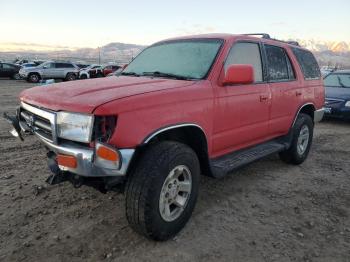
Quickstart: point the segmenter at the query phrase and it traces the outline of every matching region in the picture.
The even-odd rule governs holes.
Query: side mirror
[[[254,83],[254,70],[252,65],[242,64],[237,64],[235,65],[231,65],[227,68],[223,82],[224,85],[245,84],[250,84]]]

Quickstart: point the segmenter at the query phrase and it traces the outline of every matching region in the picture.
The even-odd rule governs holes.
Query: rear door
[[[261,45],[257,42],[237,42],[233,44],[224,64],[225,72],[231,64],[248,64],[253,66],[254,70],[255,83],[246,85],[218,86],[214,89],[217,90],[215,101],[215,112],[213,136],[213,154],[217,156],[252,145],[265,140],[268,133],[268,127],[270,100],[269,84],[264,80],[262,54]]]
[[[271,106],[269,126],[269,135],[274,137],[285,134],[289,131],[290,125],[298,107],[299,101],[302,95],[302,90],[300,87],[301,83],[297,80],[294,67],[293,68],[290,56],[285,48],[278,46],[268,44],[264,44],[264,48],[267,62],[267,76],[272,96],[271,97]]]

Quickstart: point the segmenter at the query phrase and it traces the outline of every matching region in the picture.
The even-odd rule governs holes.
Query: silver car
[[[79,69],[74,63],[68,62],[58,62],[48,61],[36,67],[22,68],[19,72],[20,76],[30,82],[36,83],[44,79],[60,79],[70,81],[74,80],[78,77]]]

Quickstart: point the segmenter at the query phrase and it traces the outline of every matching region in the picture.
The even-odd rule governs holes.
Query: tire
[[[297,118],[292,131],[292,141],[289,149],[280,153],[280,157],[284,162],[296,165],[303,163],[306,159],[309,153],[311,147],[313,136],[313,132],[314,124],[311,117],[306,114],[300,113]]]
[[[27,81],[33,83],[37,83],[39,82],[41,78],[39,74],[37,73],[31,73],[28,77]]]
[[[81,76],[80,74],[80,79],[87,79],[87,75],[86,74],[82,74]]]
[[[76,80],[77,77],[76,74],[72,73],[68,73],[66,76],[65,80],[68,81],[72,81]]]
[[[103,77],[105,76],[101,73],[97,73],[96,77],[99,78]]]
[[[189,219],[196,203],[199,185],[200,169],[199,161],[194,151],[189,147],[183,144],[175,142],[165,141],[150,146],[149,148],[145,150],[134,168],[131,172],[126,185],[125,195],[126,203],[126,213],[127,219],[131,227],[137,232],[151,239],[159,241],[164,241],[176,235],[185,225]],[[175,204],[169,204],[172,198],[178,199],[179,195],[181,196],[179,199],[183,206],[182,210],[178,205],[179,201]],[[163,212],[166,210],[165,206],[169,206],[170,213]],[[180,185],[186,190],[182,191],[178,189]],[[171,179],[175,177],[178,173],[177,181]]]
[[[19,73],[15,73],[11,78],[15,80],[20,80],[21,78],[21,77]]]

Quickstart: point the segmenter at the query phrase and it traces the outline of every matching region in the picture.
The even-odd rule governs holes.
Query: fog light
[[[71,168],[76,168],[77,166],[77,161],[75,157],[73,156],[66,155],[62,155],[58,154],[56,158],[58,165],[61,166]]]
[[[106,168],[110,168],[114,169],[120,167],[120,156],[118,150],[110,146],[105,145],[100,143],[96,143],[96,161],[95,161],[98,166]]]

